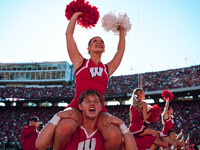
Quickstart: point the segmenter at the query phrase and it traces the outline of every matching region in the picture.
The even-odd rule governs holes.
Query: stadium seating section
[[[23,127],[29,123],[27,121],[30,116],[35,115],[39,117],[44,124],[46,124],[56,112],[64,109],[60,107],[0,107],[0,131],[0,148],[3,148],[4,137],[7,136],[9,145],[7,146],[14,147],[20,147],[21,141],[21,132]],[[159,90],[189,87],[200,86],[200,65],[186,68],[168,70],[164,71],[144,73],[139,76],[142,77],[143,84],[144,91],[154,91]],[[175,122],[174,129],[178,134],[182,128],[184,131],[185,137],[189,132],[191,137],[190,143],[196,144],[200,144],[199,134],[200,136],[200,110],[199,99],[189,101],[175,101],[171,102],[172,106],[174,110],[174,116]],[[34,88],[12,87],[0,87],[0,98],[12,97],[17,98],[52,98],[50,99],[59,98],[64,98],[68,99],[73,97],[75,92],[75,86],[67,86],[62,88],[58,87]],[[114,76],[110,78],[108,86],[106,93],[107,95],[131,93],[133,89],[138,86],[138,75],[132,75]],[[128,126],[130,121],[129,116],[129,105],[123,105],[121,106],[106,106],[108,112],[124,120],[124,121]],[[160,118],[156,123],[148,125],[155,129],[162,130],[162,124]],[[163,103],[157,104],[163,109],[164,105]]]

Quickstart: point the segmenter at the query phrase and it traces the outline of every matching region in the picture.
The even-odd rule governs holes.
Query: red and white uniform
[[[22,150],[37,150],[35,144],[37,138],[39,134],[39,132],[40,131],[36,130],[36,126],[34,124],[33,126],[27,125],[29,126],[25,126],[22,131]]]
[[[143,117],[143,116],[141,112],[132,105],[131,106],[130,110],[131,114],[131,118],[129,127],[129,131],[135,136],[143,132],[145,132],[143,131],[147,128],[144,126]]]
[[[165,137],[166,136],[168,135],[168,131],[171,130],[172,130],[174,123],[174,121],[172,117],[170,116],[169,118],[164,120],[164,125],[163,126],[162,133]]]
[[[156,139],[156,137],[152,135],[145,135],[143,136],[135,136],[135,140],[138,150],[143,150],[150,149],[151,145],[153,144]]]
[[[131,106],[130,110],[131,114],[131,118],[129,127],[129,131],[131,132],[135,139],[135,140],[138,150],[143,150],[150,149],[151,146],[154,142],[156,138],[156,137],[152,135],[148,135],[140,136],[138,135],[141,134],[146,128],[143,121],[143,117],[142,112],[141,112],[132,105]]]
[[[90,135],[88,135],[84,127],[83,126],[79,126],[75,132],[71,137],[66,147],[65,146],[65,150],[103,150],[104,148],[104,140],[102,135],[100,131],[97,129]]]
[[[75,71],[76,85],[76,94],[74,98],[71,102],[67,107],[72,107],[78,109],[78,98],[82,92],[86,91],[87,90],[97,90],[102,96],[103,99],[104,97],[105,91],[107,87],[108,81],[109,80],[108,69],[107,65],[106,65],[101,62],[97,65],[90,59],[84,59],[83,64]],[[107,110],[105,108],[104,104],[102,104],[102,110],[103,112],[107,112]]]

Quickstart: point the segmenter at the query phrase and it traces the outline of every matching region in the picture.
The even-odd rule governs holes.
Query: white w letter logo
[[[78,146],[77,150],[95,150],[96,142],[96,138],[93,138],[82,142],[78,144]]]
[[[103,69],[104,68],[92,67],[94,68],[90,68],[90,73],[92,78],[96,76],[100,76],[99,77],[102,75]]]

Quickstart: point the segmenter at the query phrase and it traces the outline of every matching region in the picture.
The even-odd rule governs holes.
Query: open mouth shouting
[[[89,112],[91,113],[95,113],[96,109],[94,107],[90,107]]]

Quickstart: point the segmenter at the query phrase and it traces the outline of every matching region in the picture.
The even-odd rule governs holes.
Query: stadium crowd
[[[189,87],[200,86],[200,65],[196,66],[190,67],[187,68],[175,69],[168,70],[166,71],[152,72],[140,74],[116,76],[110,77],[109,82],[106,93],[108,95],[117,94],[122,94],[131,93],[134,88],[138,86],[138,81],[142,80],[142,84],[144,92],[148,91],[152,91],[168,89],[183,88]]]
[[[41,121],[45,124],[50,120],[55,113],[61,110],[63,110],[63,108],[57,107],[1,107],[1,111],[0,116],[1,120],[0,125],[0,148],[3,148],[4,144],[4,140],[6,136],[8,141],[7,147],[14,147],[17,149],[21,147],[21,133],[23,126],[27,125],[28,124],[27,119],[34,115],[39,117]],[[198,101],[183,101],[179,102],[172,102],[172,106],[174,110],[174,119],[175,121],[174,128],[177,133],[179,133],[181,129],[184,129],[185,139],[188,138],[185,136],[189,133],[191,138],[190,139],[190,145],[194,144],[195,145],[199,145],[200,141],[199,137],[200,133],[200,115],[199,117],[200,111],[200,106]],[[110,113],[122,119],[126,123],[127,127],[130,123],[129,112],[130,105],[122,105],[120,106],[108,106],[106,107],[109,113]],[[161,119],[159,118],[157,122],[153,124],[149,124],[150,127],[155,129],[161,131],[162,127]],[[160,103],[158,104],[163,110],[164,104],[164,103]]]
[[[118,76],[114,76],[110,78],[106,92],[106,95],[121,94],[131,93],[134,88],[138,86],[138,78],[142,80],[143,86],[144,91],[152,91],[168,89],[181,88],[189,87],[200,86],[200,65],[187,68],[175,69],[168,70],[166,71],[152,72],[140,74]],[[23,126],[28,125],[27,119],[34,115],[39,117],[45,125],[52,117],[55,113],[64,109],[61,107],[0,107],[0,120],[1,118],[0,127],[0,148],[3,148],[5,140],[7,143],[7,147],[14,147],[17,149],[21,147],[21,133]],[[184,101],[172,102],[172,106],[174,110],[175,121],[174,128],[178,134],[182,128],[185,135],[190,134],[190,145],[194,144],[199,145],[200,141],[199,137],[200,133],[200,115],[200,108],[198,100],[192,101]],[[74,96],[75,92],[75,86],[57,87],[33,88],[17,87],[6,87],[0,86],[0,98],[23,98],[27,99],[32,98],[70,99]],[[121,106],[106,106],[108,112],[122,119],[126,124],[128,126],[130,122],[129,111],[130,105],[123,105]],[[156,123],[148,125],[154,129],[159,130],[163,129],[162,128],[161,118]],[[165,104],[161,103],[157,104],[163,109]]]
[[[168,89],[182,88],[189,87],[200,86],[200,65],[196,66],[194,66],[186,68],[176,69],[167,70],[167,71],[152,72],[140,74],[116,76],[112,76],[109,80],[109,81],[105,95],[121,94],[132,93],[132,89],[133,89],[138,86],[138,78],[142,79],[143,89],[145,91],[152,91]],[[17,87],[1,87],[0,90],[0,98],[5,98],[9,97],[12,98],[49,98],[53,99],[58,98],[65,100],[66,99],[72,99],[75,93],[75,87],[73,86],[66,86],[64,87],[51,87],[39,88],[31,87],[33,88]]]

